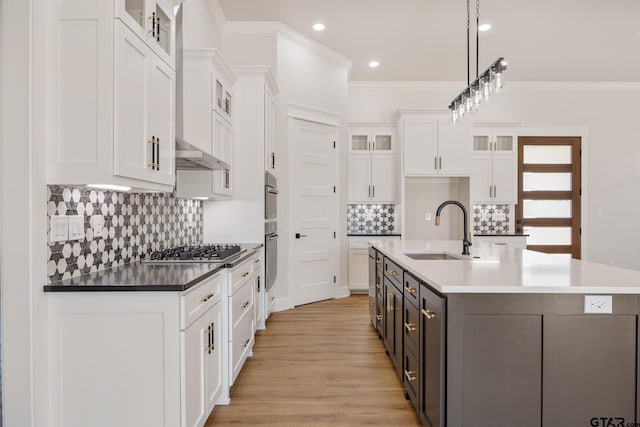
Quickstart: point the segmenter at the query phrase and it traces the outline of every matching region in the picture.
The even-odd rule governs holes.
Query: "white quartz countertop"
[[[591,294],[640,294],[640,271],[584,261],[568,259],[564,257],[488,243],[474,242],[469,256],[462,256],[462,241],[380,240],[371,239],[371,245],[441,293],[568,293]],[[424,252],[446,253],[463,259],[449,260],[414,260],[405,254]]]

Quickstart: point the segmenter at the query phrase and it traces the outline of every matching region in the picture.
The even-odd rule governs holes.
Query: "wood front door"
[[[577,259],[581,258],[581,137],[518,137],[518,172],[519,176],[518,203],[516,210],[516,231],[528,234],[527,249],[548,253],[565,254]]]

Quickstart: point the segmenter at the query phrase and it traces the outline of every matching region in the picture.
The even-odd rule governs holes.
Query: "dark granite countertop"
[[[481,233],[479,234],[474,234],[474,236],[479,237],[518,237],[529,236],[529,234],[521,233],[492,233],[494,234],[488,233]]]
[[[214,262],[208,263],[152,263],[136,262],[116,267],[74,278],[67,279],[49,284],[44,286],[44,292],[88,292],[111,291],[183,291],[188,289],[203,280],[226,268],[232,268],[253,255],[263,244],[243,244],[242,248],[247,250],[237,257],[223,264]]]
[[[396,236],[401,236],[401,234],[399,233],[394,233],[390,232],[392,233],[348,233],[347,236],[350,237],[358,237],[362,236],[367,237],[375,237]]]

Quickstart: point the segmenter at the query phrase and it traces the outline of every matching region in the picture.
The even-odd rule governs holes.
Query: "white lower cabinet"
[[[398,240],[401,236],[349,236],[348,287],[353,293],[365,293],[368,289],[369,285],[368,280],[368,269],[369,255],[368,250],[369,246],[368,242],[374,240]]]
[[[229,280],[229,312],[228,316],[229,326],[229,386],[233,384],[248,357],[252,355],[255,331],[254,306],[254,288],[255,278],[260,276],[261,271],[256,261],[260,255],[256,254],[231,270],[228,274]]]
[[[266,319],[267,319],[274,310],[276,297],[276,287],[272,286],[270,290],[267,291],[266,296],[266,315],[265,313]]]
[[[195,301],[183,305],[186,315],[198,310],[197,303],[210,307],[181,333],[182,373],[182,427],[199,427],[203,426],[221,395],[223,388],[223,356],[225,352],[223,336],[225,335],[223,318],[224,304],[222,300],[222,290],[225,286],[223,273],[218,273],[204,285],[204,289],[198,289]],[[209,301],[214,301],[213,306],[208,305]]]

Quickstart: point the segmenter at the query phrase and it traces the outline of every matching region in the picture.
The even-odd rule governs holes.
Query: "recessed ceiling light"
[[[491,24],[483,24],[478,27],[478,30],[482,32],[487,31],[491,28]]]
[[[313,25],[313,29],[316,31],[323,31],[325,29],[325,25],[322,23],[317,23]]]
[[[370,61],[368,65],[372,68],[376,68],[380,65],[379,61],[373,60],[371,61]]]

